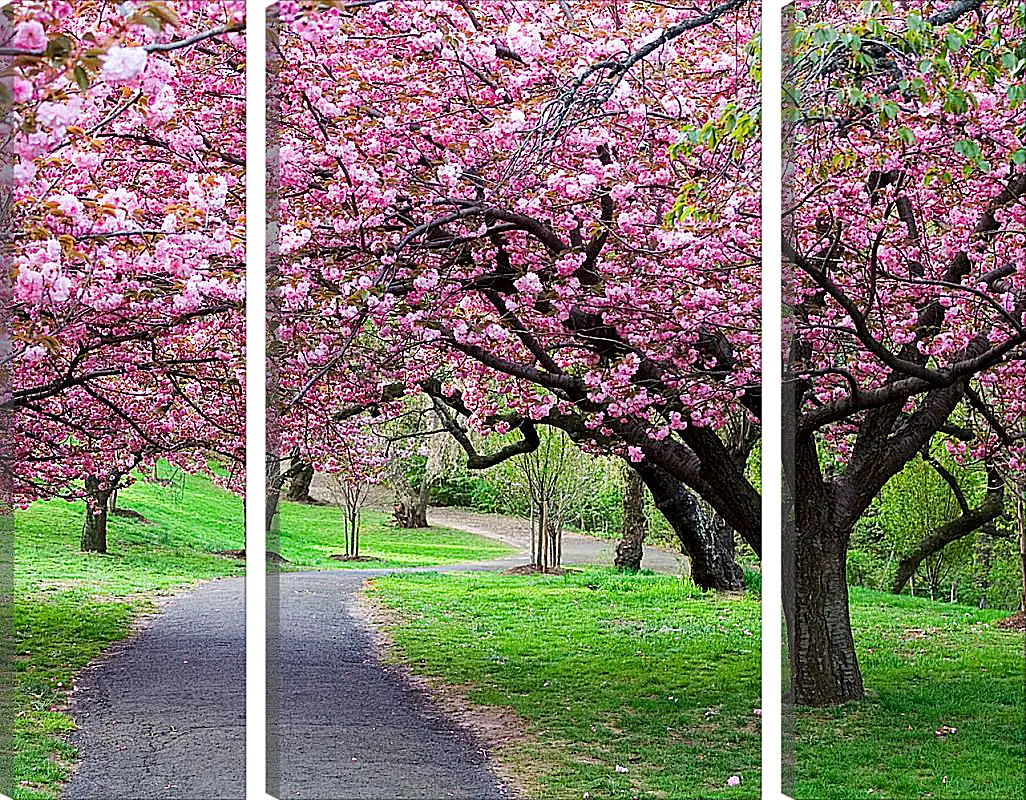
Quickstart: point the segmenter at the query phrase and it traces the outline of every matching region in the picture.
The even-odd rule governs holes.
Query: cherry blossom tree
[[[7,409],[19,434],[4,441],[3,467],[10,500],[23,504],[39,497],[91,495],[91,509],[140,464],[164,457],[191,471],[206,470],[211,457],[229,468],[228,485],[241,487],[244,458],[243,268],[244,192],[244,3],[240,0],[124,4],[25,0],[7,8],[0,33],[0,91],[10,105],[0,132],[12,160],[5,197],[4,246],[10,279],[2,303],[9,343],[2,356]],[[102,530],[82,546],[104,550]]]
[[[359,413],[394,414],[403,395],[426,392],[445,413],[450,431],[467,451],[467,465],[478,470],[539,447],[539,426],[557,427],[585,446],[618,455],[633,464],[690,554],[693,578],[703,587],[740,588],[743,576],[733,556],[734,532],[760,551],[760,498],[720,431],[734,419],[759,417],[759,194],[757,5],[740,0],[688,4],[583,0],[549,3],[445,0],[436,2],[383,3],[280,3],[280,167],[276,200],[280,221],[281,266],[276,330],[283,429],[301,438]],[[726,167],[681,139],[727,113],[734,114]],[[730,524],[724,533],[701,512],[696,492]],[[498,444],[480,451],[471,432]],[[700,209],[679,194],[687,182]]]
[[[1021,483],[1024,465],[1026,390],[1026,141],[1022,125],[1026,86],[1026,22],[1022,5],[1004,0],[958,0],[943,2],[872,0],[864,3],[806,2],[799,4],[791,34],[785,114],[794,177],[784,201],[784,245],[793,273],[785,415],[794,436],[787,480],[794,497],[794,534],[785,543],[785,596],[794,701],[823,706],[862,698],[864,691],[849,619],[845,556],[853,527],[888,480],[918,455],[939,444],[964,461],[999,465]]]

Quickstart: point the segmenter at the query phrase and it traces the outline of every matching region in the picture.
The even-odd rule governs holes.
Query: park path
[[[82,758],[61,796],[66,800],[149,800],[153,798],[188,800],[242,800],[245,795],[245,646],[244,579],[232,578],[208,582],[174,598],[136,636],[115,646],[108,658],[77,676],[70,711],[79,726],[71,737]]]
[[[528,563],[531,546],[531,523],[527,519],[503,514],[485,513],[453,507],[431,506],[428,510],[428,522],[432,526],[461,530],[504,542],[520,551],[509,561],[515,566]],[[584,564],[612,566],[615,553],[615,541],[571,533],[563,533],[563,564]],[[679,575],[686,570],[686,558],[680,552],[645,544],[643,548],[642,568],[650,569],[658,573]],[[370,486],[367,497],[368,508],[391,515],[393,495],[387,490],[379,486]],[[310,487],[311,496],[320,503],[330,503],[330,493],[326,475],[316,472]]]
[[[509,796],[509,791],[491,771],[486,754],[466,731],[433,709],[424,694],[379,664],[372,640],[357,611],[357,593],[367,578],[387,571],[354,570],[348,571],[282,574],[279,579],[280,611],[278,647],[268,651],[280,653],[280,695],[279,718],[270,722],[269,792],[277,797],[315,800],[375,800],[380,799],[435,800],[458,798],[466,800],[496,800]]]
[[[430,509],[430,523],[502,539],[519,551],[496,562],[403,570],[347,570],[282,574],[270,580],[268,601],[278,594],[278,619],[269,618],[268,684],[279,689],[279,703],[269,702],[269,791],[283,800],[373,800],[377,798],[495,800],[511,794],[491,770],[487,756],[470,734],[432,708],[426,695],[381,665],[357,606],[357,593],[367,578],[392,572],[503,569],[528,563],[529,529],[525,520],[449,509]],[[244,797],[245,689],[244,579],[210,581],[174,598],[131,639],[116,646],[107,659],[78,676],[70,710],[78,726],[71,738],[82,758],[62,795],[63,800],[233,800]],[[611,564],[614,543],[567,533],[564,539],[564,563]],[[660,572],[680,573],[681,558],[669,551],[646,547],[644,566]]]
[[[460,530],[499,540],[517,548],[519,552],[511,561],[516,564],[526,564],[530,561],[531,534],[530,521],[521,518],[497,514],[485,514],[451,507],[432,507],[428,509],[429,525]],[[615,541],[564,532],[562,539],[562,563],[612,566],[615,554]],[[659,573],[679,575],[685,568],[685,557],[680,553],[646,544],[643,548],[642,567]]]

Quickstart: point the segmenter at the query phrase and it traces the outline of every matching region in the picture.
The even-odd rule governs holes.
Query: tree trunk
[[[549,525],[549,562],[555,570],[562,559],[562,550],[559,541],[563,534],[563,530],[562,525],[557,525],[554,519]]]
[[[539,566],[542,572],[548,572],[548,554],[549,550],[548,543],[548,521],[547,506],[544,499],[540,502],[539,523],[539,549],[540,555],[539,562]]]
[[[265,533],[269,534],[276,529],[275,523],[278,513],[282,481],[280,463],[278,459],[272,456],[267,459],[266,480],[265,519]]]
[[[791,688],[794,704],[810,706],[828,706],[863,699],[864,687],[857,660],[850,621],[846,565],[846,553],[851,532],[833,529],[821,513],[813,525],[803,524],[799,516],[794,545],[793,585],[783,598],[789,638]]]
[[[108,514],[114,514],[117,510],[118,488],[114,487],[110,492],[108,497],[107,506]]]
[[[414,491],[410,489],[396,503],[394,509],[394,517],[398,527],[406,529],[421,529],[429,527],[427,519],[427,510],[430,491]]]
[[[624,470],[625,484],[623,502],[623,520],[620,539],[616,546],[614,564],[616,569],[637,572],[641,567],[643,552],[643,543],[648,530],[648,522],[644,512],[645,496],[645,489],[643,480],[636,470],[626,466]]]
[[[922,563],[935,554],[940,553],[948,544],[968,536],[999,517],[1004,510],[1004,482],[992,477],[985,499],[978,508],[968,510],[955,519],[948,522],[931,531],[920,540],[911,552],[902,557],[897,568],[891,589],[893,593],[899,594]],[[936,582],[931,576],[930,581],[931,598],[936,599]]]
[[[298,457],[293,457],[290,471],[292,475],[287,496],[289,501],[309,503],[313,501],[309,491],[314,475],[314,469],[311,463],[303,461]]]
[[[81,551],[87,552],[107,553],[107,519],[110,490],[100,488],[100,482],[93,476],[85,476],[85,487],[88,493],[81,543]]]
[[[634,466],[653,495],[655,505],[671,525],[689,559],[692,579],[700,588],[727,591],[740,591],[744,585],[742,570],[735,560],[733,530],[718,530],[711,519],[703,512],[697,500],[684,485],[658,466],[642,461]]]

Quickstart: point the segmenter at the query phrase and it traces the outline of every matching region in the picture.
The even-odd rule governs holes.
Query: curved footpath
[[[270,708],[268,790],[283,800],[373,800],[377,798],[495,800],[511,795],[489,766],[487,755],[467,732],[433,709],[428,698],[378,662],[370,636],[356,608],[357,593],[366,578],[395,571],[441,571],[507,568],[529,561],[523,551],[495,562],[402,570],[347,570],[283,574],[269,587],[269,599],[278,591],[280,619],[267,626],[280,632],[278,642],[269,642],[268,685],[280,687],[280,706]],[[115,646],[110,657],[78,676],[70,710],[79,728],[71,737],[82,758],[62,795],[65,800],[241,800],[245,794],[245,680],[244,579],[213,580],[175,598],[132,639]],[[432,523],[499,538],[523,549],[527,542],[515,521],[433,508]],[[611,563],[613,543],[568,534],[564,540],[564,563]],[[680,572],[680,559],[673,553],[647,548],[645,565],[661,572]]]
[[[468,800],[497,800],[510,794],[490,769],[486,754],[467,733],[430,708],[428,698],[379,664],[370,638],[356,611],[357,593],[366,578],[388,572],[359,570],[342,572],[290,573],[280,575],[280,714],[278,725],[271,724],[269,792],[277,797],[328,800],[424,799],[461,798]]]
[[[78,726],[71,739],[83,757],[61,796],[69,800],[148,800],[154,798],[240,800],[245,796],[245,644],[244,579],[231,578],[208,582],[176,597],[134,637],[115,646],[109,658],[77,676],[70,710]]]

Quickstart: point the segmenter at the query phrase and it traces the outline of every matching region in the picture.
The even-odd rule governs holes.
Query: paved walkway
[[[521,550],[521,555],[512,559],[514,564],[525,564],[529,562],[530,545],[530,521],[521,518],[495,514],[486,514],[446,507],[432,507],[428,509],[429,525],[457,529],[503,541]],[[564,533],[562,539],[562,563],[566,565],[581,564],[613,565],[616,542],[578,534]],[[645,544],[641,567],[655,572],[679,575],[685,568],[685,558],[682,554]]]
[[[112,656],[77,677],[70,710],[79,727],[71,738],[82,758],[62,795],[66,800],[149,800],[156,797],[172,800],[242,800],[245,795],[245,644],[244,579],[236,578],[208,582],[172,600],[137,636],[116,646]]]
[[[344,571],[282,574],[269,588],[269,602],[278,592],[280,619],[268,623],[281,637],[269,643],[268,683],[280,687],[280,706],[270,702],[268,791],[284,800],[371,800],[387,798],[406,800],[497,800],[510,794],[489,768],[487,756],[466,732],[431,709],[427,698],[377,662],[370,638],[355,612],[356,594],[365,578],[388,571]],[[79,727],[71,739],[83,757],[62,796],[66,800],[241,800],[245,793],[245,681],[244,580],[239,578],[210,582],[174,599],[137,636],[117,646],[109,658],[78,677],[71,710]],[[503,539],[521,551],[497,562],[450,566],[443,570],[502,569],[528,562],[529,529],[525,520],[446,509],[430,509],[430,523]],[[568,533],[564,538],[564,563],[612,563],[613,543]],[[644,566],[663,572],[680,573],[682,559],[669,551],[646,547]]]
[[[469,532],[505,542],[522,552],[510,560],[511,565],[527,564],[530,560],[531,538],[530,521],[520,517],[498,514],[488,514],[460,508],[431,506],[428,510],[428,521],[431,526],[445,527]],[[564,532],[562,564],[592,564],[612,566],[615,553],[615,541]],[[641,566],[659,573],[680,575],[686,569],[686,557],[679,552],[646,544]],[[392,494],[382,486],[368,487],[368,507],[384,513],[392,514]],[[323,473],[316,473],[311,484],[311,495],[324,503],[329,500],[327,478]]]
[[[424,696],[378,664],[369,636],[354,613],[356,594],[366,577],[380,572],[362,571],[281,574],[280,578],[280,719],[271,725],[271,758],[269,791],[279,797],[325,800],[374,800],[378,798],[494,800],[509,795],[489,769],[487,757],[467,733],[431,710]]]

